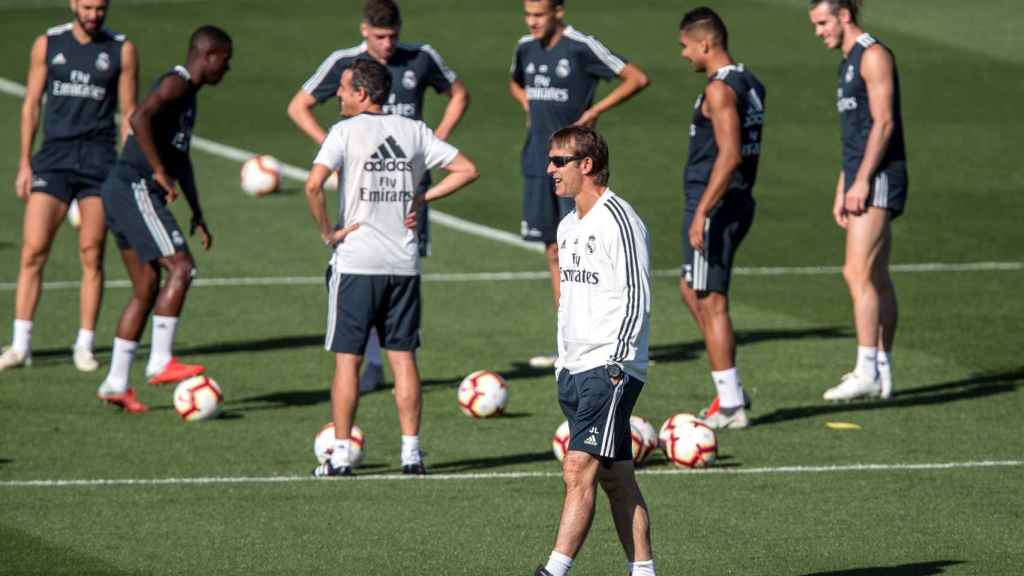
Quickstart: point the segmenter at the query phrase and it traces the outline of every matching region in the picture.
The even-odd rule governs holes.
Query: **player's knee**
[[[590,461],[593,458],[581,452],[577,453],[570,452],[566,457],[563,463],[563,479],[566,485],[567,489],[581,489],[593,485],[594,475],[596,471]]]
[[[48,258],[48,245],[40,245],[31,243],[27,243],[22,247],[21,256],[21,267],[26,270],[40,270],[45,264]]]
[[[842,272],[844,279],[849,286],[854,286],[863,284],[870,281],[870,275],[869,271],[859,264],[854,264],[848,263],[843,266]]]
[[[195,276],[196,270],[193,260],[187,256],[184,257],[172,259],[168,265],[168,270],[171,277],[170,280],[180,285],[186,285],[190,284],[191,280]]]
[[[79,246],[79,257],[83,270],[90,272],[101,272],[103,265],[103,252],[101,244],[88,244]]]

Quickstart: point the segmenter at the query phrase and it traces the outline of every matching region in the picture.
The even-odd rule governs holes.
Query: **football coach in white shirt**
[[[328,275],[329,300],[325,348],[335,353],[335,373],[332,383],[332,414],[337,439],[330,459],[313,471],[315,476],[347,476],[353,474],[349,454],[350,433],[358,401],[357,376],[371,328],[375,327],[395,375],[395,396],[402,436],[401,465],[403,474],[426,474],[419,447],[422,394],[415,353],[420,344],[420,267],[416,228],[417,208],[455,192],[479,177],[475,165],[451,145],[438,138],[423,122],[381,112],[392,87],[389,69],[376,61],[358,60],[343,72],[338,92],[343,120],[332,127],[313,163],[305,188],[309,207],[323,242],[334,250]],[[334,228],[328,220],[322,184],[333,171],[340,171],[338,224]],[[416,189],[426,170],[441,167],[449,174],[422,194]]]
[[[557,538],[547,564],[537,569],[536,576],[565,576],[584,541],[594,514],[596,486],[599,482],[609,499],[613,518],[632,575],[654,575],[648,512],[635,478],[632,460],[629,417],[647,377],[650,301],[649,240],[646,227],[631,206],[608,187],[609,157],[606,141],[592,128],[572,126],[555,132],[550,141],[547,171],[554,181],[556,195],[574,200],[575,208],[558,225],[560,292],[557,329],[558,359],[556,366],[559,403],[570,424],[570,445],[562,467],[566,491]]]

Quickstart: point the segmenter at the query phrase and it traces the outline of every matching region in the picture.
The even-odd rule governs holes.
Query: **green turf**
[[[92,398],[102,375],[83,375],[71,368],[66,351],[78,322],[76,290],[47,290],[36,318],[34,369],[0,374],[0,574],[312,574],[526,574],[549,553],[562,493],[549,437],[561,420],[550,373],[526,368],[525,358],[553,348],[554,316],[546,280],[425,283],[424,347],[419,355],[425,383],[424,446],[431,469],[442,474],[546,473],[541,477],[386,481],[17,487],[4,483],[35,480],[303,476],[313,467],[312,436],[328,418],[331,358],[322,350],[324,291],[319,285],[194,288],[177,338],[179,354],[207,365],[226,392],[224,419],[183,426],[171,410],[170,391],[142,385],[143,350],[132,377],[153,413],[136,419],[102,408]],[[849,300],[839,275],[736,276],[731,300],[745,385],[754,398],[754,429],[720,434],[720,470],[739,474],[666,475],[671,467],[657,454],[640,482],[652,509],[657,564],[661,574],[869,575],[1018,574],[1023,560],[1019,465],[969,469],[755,473],[785,467],[1022,460],[1021,271],[897,273],[902,321],[895,359],[899,395],[890,401],[827,406],[819,396],[853,360]],[[1015,5],[1001,0],[970,4],[916,1],[869,5],[863,24],[896,51],[902,76],[912,187],[908,213],[895,224],[896,262],[1021,261],[1024,170],[1016,159],[1024,70],[1009,33]],[[806,21],[804,1],[717,2],[730,27],[733,49],[768,85],[768,120],[756,223],[738,258],[741,266],[832,266],[842,262],[842,236],[828,215],[839,150],[833,95],[837,54],[824,51]],[[292,93],[330,50],[355,44],[358,13],[318,2],[116,0],[108,24],[136,41],[143,61],[142,87],[180,58],[189,31],[204,22],[223,24],[237,39],[233,69],[221,87],[202,91],[197,134],[305,166],[316,152],[283,112]],[[679,264],[680,177],[691,105],[703,82],[678,59],[675,29],[683,7],[664,1],[633,3],[592,0],[569,4],[570,21],[643,66],[654,82],[647,91],[600,121],[612,147],[613,187],[636,206],[652,231],[654,268],[669,269]],[[482,180],[436,208],[502,230],[517,231],[520,207],[519,153],[525,120],[506,93],[507,67],[523,27],[518,2],[405,1],[403,39],[430,41],[466,81],[474,102],[452,141],[480,164]],[[256,202],[237,190],[237,163],[197,152],[193,155],[216,247],[197,257],[202,277],[322,276],[327,255],[318,243],[297,182],[287,182],[282,193]],[[653,369],[635,412],[658,424],[674,412],[699,410],[713,395],[701,343],[669,276],[654,280]],[[434,226],[434,256],[423,265],[427,273],[530,271],[542,268],[538,254]],[[0,77],[22,80],[31,37],[66,18],[63,1],[13,0],[0,4]],[[358,419],[367,436],[366,475],[395,475],[399,435],[389,387],[363,397]],[[463,375],[481,367],[501,371],[512,394],[506,418],[475,422],[458,413],[454,388]],[[603,502],[575,574],[622,574],[623,561]],[[16,280],[22,209],[9,190],[0,207],[0,284]],[[0,164],[0,183],[14,180],[20,103],[0,95],[0,149],[12,161]],[[75,236],[66,226],[54,247],[46,279],[76,280]],[[110,288],[97,333],[103,363],[127,289]],[[9,339],[12,291],[0,295],[0,342]],[[125,278],[111,241],[108,247],[108,278]],[[856,423],[860,430],[834,431],[825,423]],[[438,118],[441,99],[428,96],[430,118]],[[318,114],[327,123],[335,112],[327,105]]]

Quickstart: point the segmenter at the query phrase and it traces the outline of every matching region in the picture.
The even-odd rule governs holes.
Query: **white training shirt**
[[[314,161],[334,171],[340,169],[338,227],[345,227],[358,222],[361,226],[351,233],[336,248],[331,262],[335,270],[346,274],[415,276],[420,273],[416,233],[403,225],[410,210],[417,185],[426,171],[452,162],[458,153],[457,149],[436,137],[425,123],[395,115],[363,113],[337,123],[331,129]]]
[[[614,362],[622,365],[630,376],[646,381],[651,297],[650,284],[649,237],[645,226],[631,206],[607,188],[599,199],[581,220],[574,210],[560,222],[557,233],[560,275],[560,298],[558,312],[558,357],[556,373],[564,368],[576,374]]]

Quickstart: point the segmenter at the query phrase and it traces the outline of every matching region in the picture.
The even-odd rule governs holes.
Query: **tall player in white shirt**
[[[537,569],[535,576],[565,576],[585,539],[594,514],[596,486],[599,482],[609,498],[612,516],[629,564],[629,575],[654,576],[648,512],[633,471],[629,417],[647,377],[650,301],[649,239],[646,228],[632,207],[608,188],[608,150],[604,139],[591,128],[573,126],[561,129],[551,136],[547,172],[552,176],[557,196],[574,200],[575,210],[562,218],[557,231],[560,290],[558,313],[558,359],[556,367],[559,403],[570,425],[570,442],[563,466],[565,497],[555,546],[546,564]]]
[[[402,436],[402,473],[425,474],[419,449],[419,434],[422,397],[415,353],[419,345],[420,312],[419,259],[416,231],[417,207],[451,194],[479,177],[475,165],[455,148],[436,137],[423,122],[381,113],[391,88],[391,75],[386,67],[372,60],[359,60],[343,73],[338,93],[344,120],[333,126],[315,160],[306,184],[307,201],[323,242],[333,248],[329,277],[328,327],[325,347],[335,353],[335,373],[332,383],[332,413],[337,441],[330,460],[313,471],[316,476],[350,476],[349,438],[358,402],[357,377],[371,327],[376,328],[395,375],[395,396]],[[323,185],[331,173],[340,170],[338,227],[328,221]],[[415,191],[425,171],[442,166],[449,174],[420,196]]]

